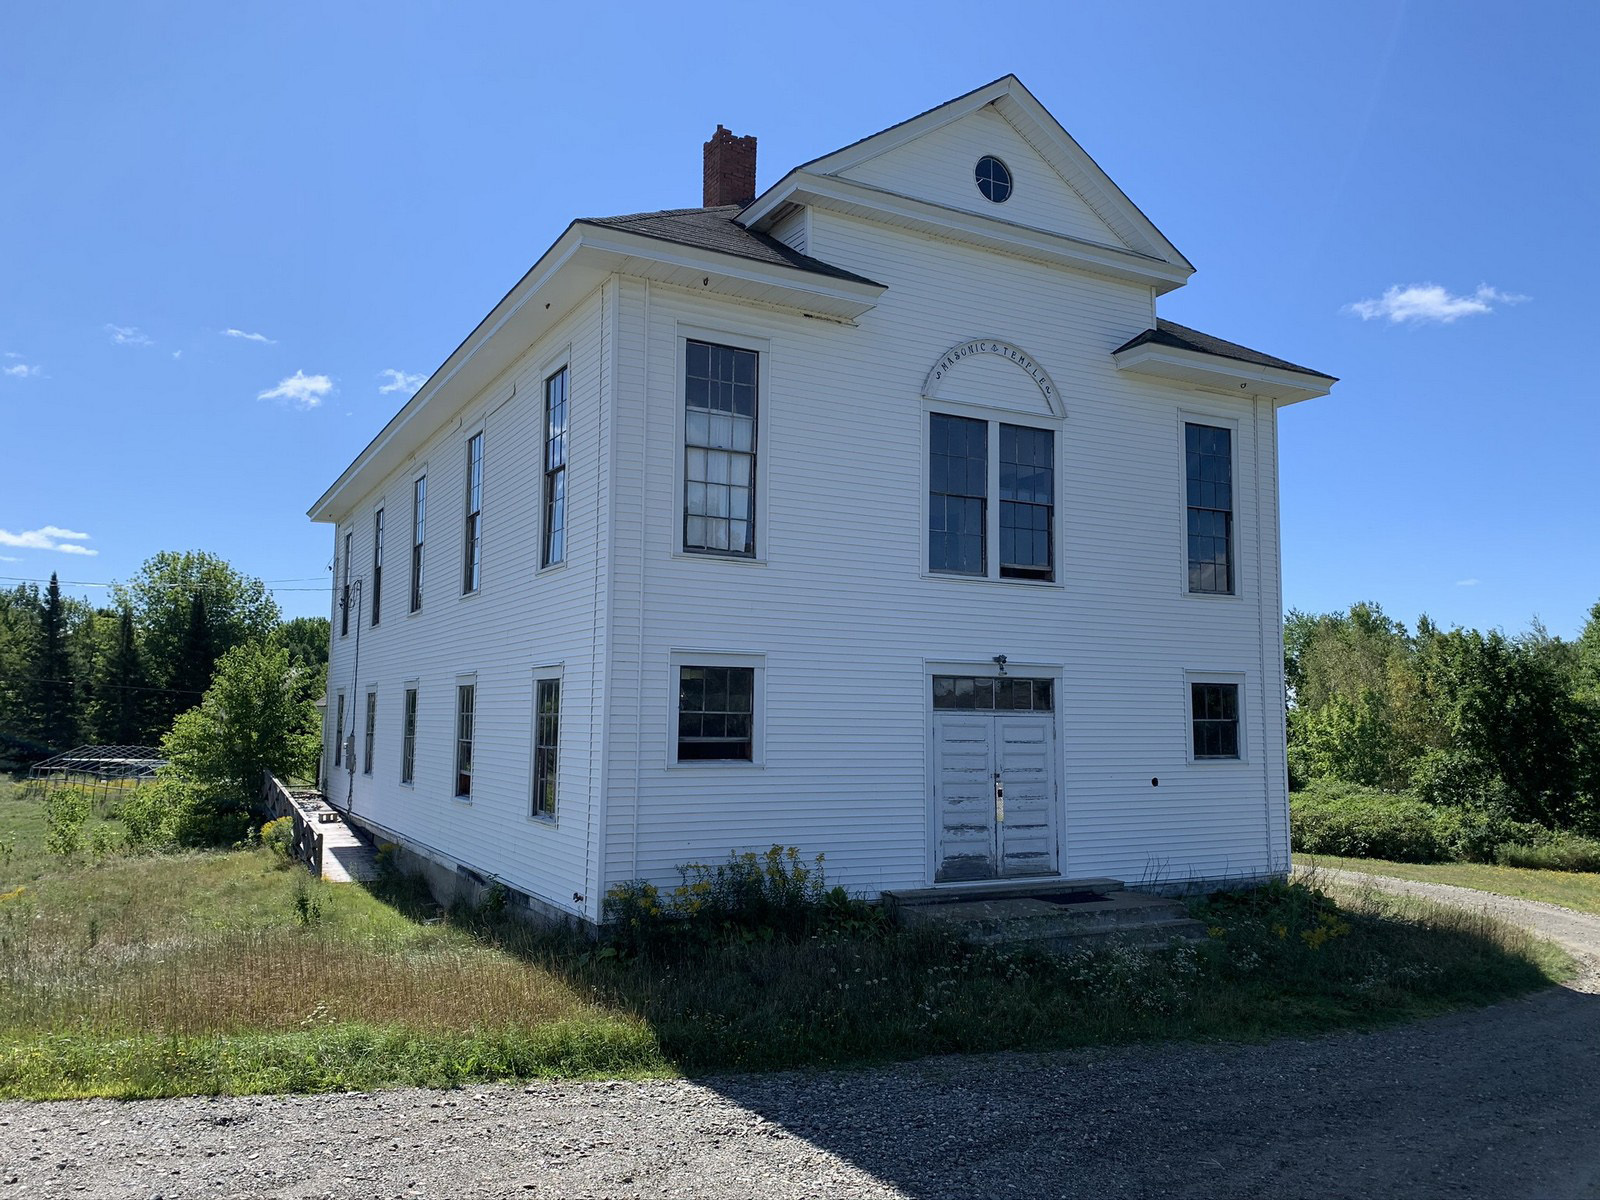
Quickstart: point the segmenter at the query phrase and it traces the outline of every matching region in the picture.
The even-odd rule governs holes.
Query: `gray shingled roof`
[[[762,263],[793,268],[838,279],[878,286],[874,281],[797,252],[776,239],[747,229],[733,219],[741,210],[741,205],[679,209],[597,218],[582,218],[576,223],[623,229],[629,232],[695,248],[724,253]]]
[[[1284,370],[1337,382],[1336,377],[1203,333],[1164,319],[1158,319],[1156,327],[1144,331],[1118,348],[1113,354],[1147,344],[1152,344],[1202,353],[1237,361]]]

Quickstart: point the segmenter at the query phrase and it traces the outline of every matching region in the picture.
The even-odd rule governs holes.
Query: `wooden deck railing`
[[[323,867],[323,837],[314,819],[310,818],[285,785],[269,771],[264,773],[262,798],[264,805],[275,817],[288,816],[293,818],[292,854],[295,858],[307,864],[316,877],[321,878]]]

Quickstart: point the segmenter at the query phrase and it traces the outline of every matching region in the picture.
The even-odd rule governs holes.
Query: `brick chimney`
[[[706,208],[734,204],[743,206],[751,202],[756,196],[756,138],[752,136],[736,136],[719,123],[713,137],[704,144],[704,176],[703,203]]]

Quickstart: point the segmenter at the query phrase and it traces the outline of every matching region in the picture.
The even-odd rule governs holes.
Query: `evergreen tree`
[[[125,606],[121,610],[114,641],[100,659],[96,682],[96,697],[90,709],[90,725],[96,741],[115,744],[138,744],[149,738],[148,719],[150,692],[148,677],[137,642],[131,609]]]
[[[210,686],[218,655],[213,641],[204,592],[198,590],[190,595],[187,624],[180,640],[168,686],[169,707],[176,712],[185,711],[198,704]]]
[[[79,729],[72,660],[69,652],[67,618],[56,574],[52,574],[40,608],[40,631],[29,667],[29,686],[35,737],[53,749],[65,749],[77,744]]]

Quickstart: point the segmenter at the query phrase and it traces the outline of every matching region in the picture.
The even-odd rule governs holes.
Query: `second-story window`
[[[568,433],[568,370],[564,368],[545,381],[545,422],[543,504],[543,540],[540,566],[549,566],[565,561],[565,518],[566,504],[565,475]]]
[[[426,490],[426,475],[414,480],[413,503],[413,529],[411,549],[410,612],[420,611],[422,604]]]
[[[366,700],[365,729],[365,737],[363,751],[363,773],[369,776],[373,774],[375,742],[377,696],[375,692],[368,692]]]
[[[374,542],[372,570],[373,584],[373,593],[371,601],[371,625],[376,626],[380,623],[382,588],[384,525],[384,509],[378,508],[374,518]]]
[[[683,549],[688,552],[754,557],[756,552],[756,462],[758,395],[758,355],[755,351],[691,340],[685,344],[685,444]]]
[[[1232,594],[1234,590],[1233,543],[1232,432],[1229,428],[1187,423],[1185,427],[1187,522],[1188,591],[1192,593]]]
[[[464,563],[462,589],[464,595],[475,592],[479,589],[481,566],[481,525],[483,436],[481,432],[472,436],[467,442],[467,472]]]
[[[986,574],[987,478],[988,467],[987,426],[985,421],[933,413],[930,422],[929,570],[933,571],[977,575]]]
[[[351,604],[351,592],[350,571],[353,536],[352,532],[346,532],[344,538],[342,576],[342,583],[340,595],[341,623],[341,636],[348,636]]]
[[[1047,580],[1053,579],[1054,436],[1052,431],[1001,423],[999,430],[999,505],[1000,573],[1002,577]]]

